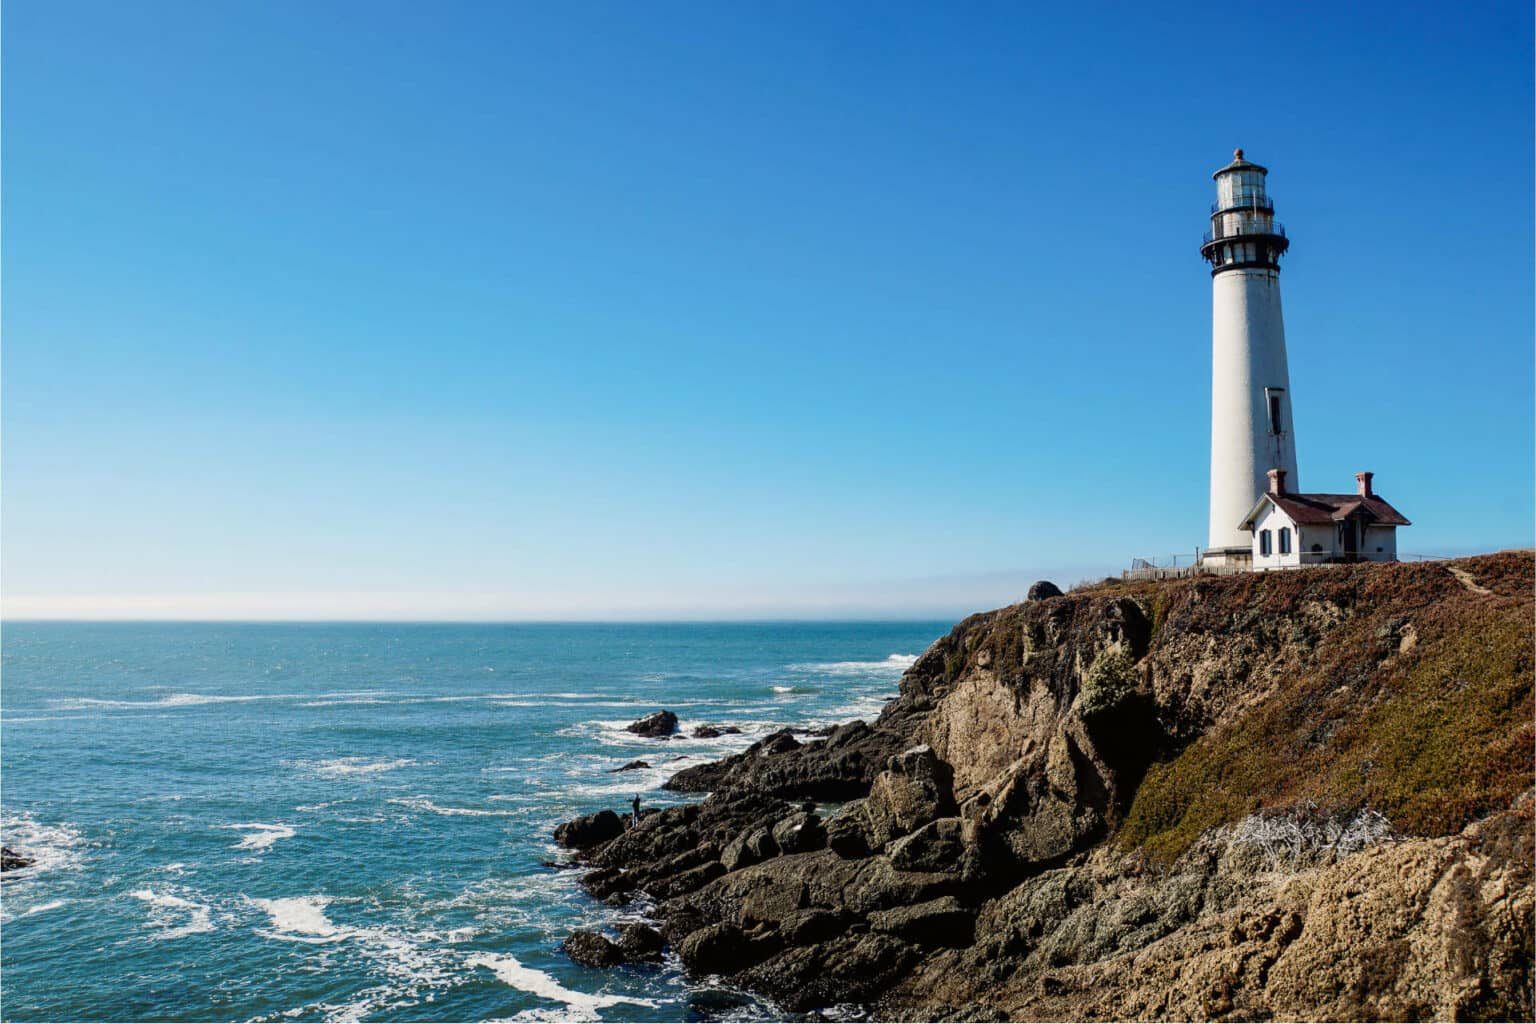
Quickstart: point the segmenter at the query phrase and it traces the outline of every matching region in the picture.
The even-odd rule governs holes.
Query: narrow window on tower
[[[1274,389],[1266,388],[1266,393],[1269,428],[1270,435],[1280,435],[1283,431],[1281,416],[1281,389]]]

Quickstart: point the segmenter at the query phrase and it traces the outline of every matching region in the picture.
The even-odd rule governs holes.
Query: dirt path
[[[1447,570],[1452,574],[1470,591],[1477,594],[1488,595],[1493,591],[1478,584],[1470,572],[1464,568],[1453,566],[1446,566]]]

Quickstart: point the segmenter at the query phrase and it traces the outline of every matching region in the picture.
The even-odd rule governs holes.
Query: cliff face
[[[1530,1017],[1532,952],[1532,555],[1510,552],[1453,563],[1380,565],[1100,587],[970,617],[934,645],[903,678],[901,694],[872,726],[848,725],[817,743],[776,735],[740,756],[673,779],[673,788],[714,791],[703,804],[661,812],[584,855],[601,867],[586,884],[605,898],[648,892],[686,965],[703,972],[732,974],[798,1010],[849,1002],[877,1003],[882,1016],[1020,1019]],[[783,801],[805,797],[847,801],[824,818]]]

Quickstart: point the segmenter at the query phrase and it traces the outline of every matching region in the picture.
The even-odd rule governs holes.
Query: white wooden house
[[[1412,524],[1372,490],[1372,472],[1356,473],[1357,491],[1352,494],[1288,493],[1285,489],[1285,470],[1269,470],[1270,489],[1260,497],[1239,527],[1252,534],[1252,569],[1261,571],[1340,562],[1397,561],[1396,528]]]

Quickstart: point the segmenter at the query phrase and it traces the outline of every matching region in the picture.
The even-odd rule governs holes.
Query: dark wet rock
[[[720,729],[722,734],[735,735],[739,735],[743,732],[741,728],[734,726],[725,726]]]
[[[678,729],[678,716],[669,710],[660,710],[652,714],[636,721],[625,727],[626,731],[650,738],[668,738]]]
[[[739,925],[723,922],[696,930],[685,938],[678,947],[679,956],[690,971],[700,974],[729,974],[741,970],[746,964],[749,947],[748,939]]]
[[[0,872],[17,870],[29,867],[35,863],[35,859],[15,851],[8,847],[0,847]]]
[[[840,1004],[869,1002],[892,985],[921,955],[919,949],[890,935],[865,932],[843,934],[821,943],[792,946],[739,976],[746,984],[771,996],[791,1012],[800,1013],[817,1008]]]
[[[1063,596],[1063,592],[1053,583],[1047,580],[1040,580],[1031,585],[1027,593],[1027,601],[1036,601]]]
[[[616,768],[608,769],[609,773],[616,773],[651,768],[650,764],[643,760],[634,760]]]
[[[581,849],[589,848],[613,839],[624,831],[624,824],[613,810],[604,809],[595,813],[578,818],[557,827],[554,832],[554,839],[563,846]]]
[[[563,943],[563,947],[570,959],[585,966],[603,968],[615,966],[623,961],[624,957],[621,948],[603,935],[589,931],[573,932]]]
[[[696,738],[710,739],[716,738],[722,735],[722,730],[716,727],[708,725],[703,725],[696,727],[691,733],[691,737]]]
[[[664,936],[656,929],[640,922],[630,922],[617,925],[620,936],[618,945],[626,961],[633,962],[643,962],[660,960],[665,944]]]

